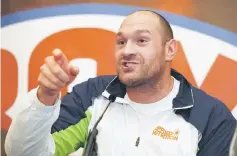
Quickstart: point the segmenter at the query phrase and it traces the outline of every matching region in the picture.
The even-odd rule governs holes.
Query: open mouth
[[[125,67],[128,67],[134,65],[138,64],[137,63],[131,62],[124,62],[121,64]]]
[[[139,64],[137,62],[133,62],[125,61],[123,62],[122,63],[122,67],[125,71],[129,71],[134,69],[136,66],[137,65]]]

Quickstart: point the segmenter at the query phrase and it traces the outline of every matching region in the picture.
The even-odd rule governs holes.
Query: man
[[[78,69],[69,65],[66,56],[58,49],[53,51],[53,55],[46,58],[38,79],[39,87],[31,91],[29,95],[31,106],[22,112],[13,122],[8,133],[5,146],[6,152],[10,155],[26,156],[39,155],[67,155],[82,147],[86,148],[85,155],[88,149],[101,156],[136,156],[141,156],[145,155],[154,156],[158,155],[163,156],[227,156],[230,144],[236,124],[234,117],[223,103],[194,87],[180,74],[170,67],[177,51],[177,42],[173,38],[171,27],[163,17],[153,11],[138,11],[129,15],[123,22],[116,37],[115,56],[118,76],[101,76],[75,86],[73,92],[69,93],[60,101],[60,90],[72,81],[78,73]]]

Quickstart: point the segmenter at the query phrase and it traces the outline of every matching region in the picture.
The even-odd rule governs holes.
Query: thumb
[[[79,72],[79,68],[75,66],[71,65],[69,67],[69,74],[74,77],[76,77],[77,76]]]

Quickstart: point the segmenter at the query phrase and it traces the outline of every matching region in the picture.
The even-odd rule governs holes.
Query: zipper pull
[[[140,137],[138,137],[136,141],[135,147],[136,146],[137,148],[140,142]]]

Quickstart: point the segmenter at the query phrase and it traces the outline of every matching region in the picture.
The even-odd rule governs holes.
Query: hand
[[[76,67],[74,67],[68,63],[68,59],[66,57],[60,49],[56,49],[52,51],[53,55],[45,58],[45,64],[42,65],[40,69],[41,71],[38,78],[39,88],[37,92],[38,99],[44,104],[47,105],[53,105],[59,94],[62,88],[63,88],[71,83],[75,78],[79,72],[79,69]]]

